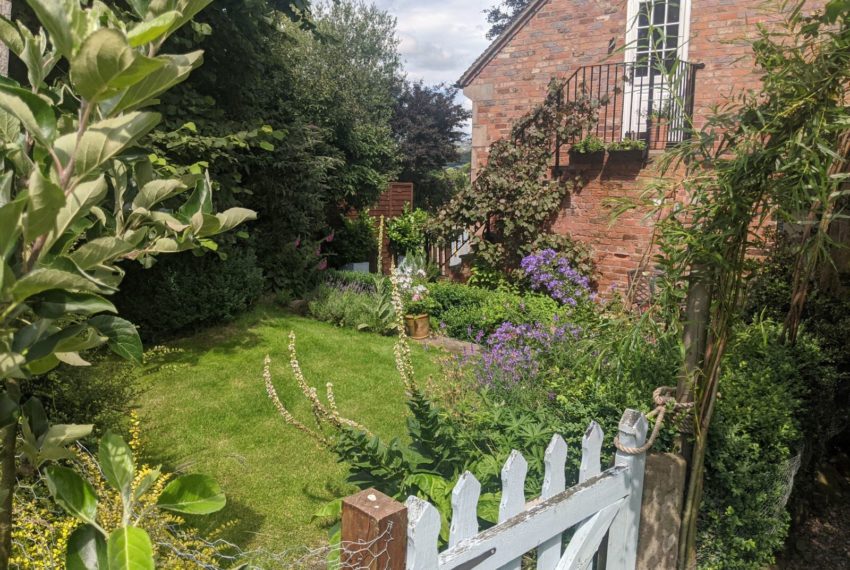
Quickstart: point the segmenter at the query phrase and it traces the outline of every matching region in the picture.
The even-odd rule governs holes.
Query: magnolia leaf
[[[103,535],[94,527],[90,525],[84,525],[77,528],[68,539],[66,553],[66,570],[109,570],[107,555],[107,546]]]
[[[165,59],[149,58],[140,54],[131,48],[123,34],[116,29],[101,28],[87,37],[76,56],[71,60],[70,79],[80,94],[89,101],[96,102],[114,96],[123,90],[137,83],[167,63]]]
[[[219,232],[226,232],[247,221],[254,220],[258,217],[255,211],[243,208],[232,208],[216,215],[220,223]]]
[[[46,146],[50,146],[56,136],[57,121],[52,107],[40,97],[22,88],[0,83],[0,108],[14,116],[37,141]]]
[[[0,352],[0,377],[20,378],[24,376],[21,367],[26,364],[26,358],[21,354],[14,352]]]
[[[141,22],[128,32],[128,39],[131,46],[136,47],[155,41],[165,34],[181,16],[180,12],[172,10],[159,15],[151,20]]]
[[[179,477],[171,481],[163,490],[158,499],[157,506],[164,509],[187,514],[210,514],[220,510],[226,505],[226,499],[218,484],[209,476],[198,474],[192,474]]]
[[[20,279],[11,287],[10,292],[14,300],[19,303],[37,294],[54,289],[65,289],[85,291],[97,291],[96,286],[89,280],[79,275],[56,269],[43,268],[34,270]]]
[[[176,195],[186,190],[187,186],[178,180],[170,179],[154,180],[149,182],[143,186],[135,198],[132,203],[133,208],[141,208],[148,209],[160,202]]]
[[[59,290],[52,290],[42,294],[31,304],[35,313],[44,318],[56,319],[70,314],[89,315],[105,312],[117,313],[115,306],[105,298],[93,293],[77,293]]]
[[[76,133],[70,133],[57,139],[54,150],[65,165],[73,153],[75,160],[75,175],[79,180],[83,180],[97,172],[109,160],[115,157],[153,129],[159,122],[161,117],[158,113],[144,112],[134,112],[97,122],[88,128],[78,142]]]
[[[39,438],[47,432],[49,428],[48,418],[42,402],[37,397],[33,397],[21,406],[21,412],[27,421],[34,438]]]
[[[27,203],[23,196],[0,207],[0,261],[3,261],[15,247],[21,232],[22,228],[20,223],[21,217]]]
[[[204,178],[197,183],[195,189],[186,202],[178,209],[176,213],[178,217],[186,220],[191,220],[196,213],[208,214],[212,213],[212,193],[211,184],[209,180],[209,173],[207,172]]]
[[[182,55],[162,55],[158,59],[165,60],[165,64],[139,82],[112,98],[102,102],[100,106],[105,116],[114,116],[122,112],[133,110],[148,104],[157,96],[186,79],[192,71],[202,64],[203,56],[203,51],[197,51]]]
[[[77,367],[87,367],[91,366],[91,363],[82,358],[78,352],[57,352],[53,354],[59,361],[70,366]]]
[[[108,430],[99,442],[98,457],[103,475],[107,482],[116,490],[120,492],[126,506],[129,501],[135,473],[135,466],[132,451],[122,437]]]
[[[141,18],[145,18],[148,11],[148,7],[150,3],[150,0],[127,0],[128,3],[137,15]]]
[[[26,0],[29,5],[35,13],[40,23],[47,31],[54,46],[60,54],[70,59],[75,49],[82,39],[83,27],[85,23],[85,17],[81,10],[79,0]]]
[[[76,222],[88,214],[91,210],[106,194],[108,189],[105,178],[102,176],[97,179],[79,184],[72,193],[67,196],[65,205],[56,216],[55,228],[49,233],[44,247],[44,251],[49,251],[55,243]]]
[[[164,212],[148,212],[147,214],[153,221],[164,224],[166,226],[170,229],[176,232],[181,232],[190,226],[183,222],[182,222],[172,215]]]
[[[78,325],[71,325],[64,329],[60,329],[35,343],[25,352],[28,362],[40,360],[52,354],[62,342],[74,338],[87,329],[85,325]],[[68,349],[62,350],[67,351]]]
[[[89,482],[85,480],[72,470],[67,468],[54,465],[50,465],[45,470],[45,475],[48,487],[55,501],[70,515],[88,524],[94,523],[96,518],[97,500],[94,490]]]
[[[152,546],[148,534],[142,529],[135,527],[121,527],[112,532],[107,542],[108,570],[155,570]]]
[[[211,3],[213,0],[179,0],[176,8],[180,11],[181,15],[173,24],[169,33],[172,33],[184,25],[194,17],[198,13]]]
[[[102,264],[119,258],[134,249],[132,245],[118,238],[112,237],[103,237],[85,243],[76,250],[68,255],[81,269],[86,270]]]
[[[155,241],[153,245],[149,249],[150,251],[156,253],[176,253],[189,250],[194,249],[194,244],[190,241],[179,242],[172,238],[160,238]]]
[[[24,49],[24,42],[19,32],[13,23],[6,18],[0,15],[0,41],[8,47],[12,53],[20,56]]]
[[[39,438],[40,444],[40,448],[59,447],[64,447],[81,439],[88,436],[91,432],[93,427],[92,425],[61,424],[52,426]]]
[[[12,399],[6,391],[3,391],[0,395],[0,429],[18,421],[18,419],[20,408],[17,403]],[[4,355],[0,353],[0,366],[2,366],[2,360]],[[28,425],[27,427],[21,429],[28,429]]]
[[[25,229],[25,239],[32,240],[52,229],[55,223],[57,215],[66,202],[65,195],[61,188],[56,184],[43,176],[39,169],[35,167],[29,180],[28,193],[29,206],[27,210]]]
[[[8,144],[12,144],[16,142],[20,139],[21,131],[21,122],[12,114],[3,109],[0,109],[0,138]],[[11,171],[6,172],[11,173]]]
[[[35,36],[24,26],[19,23],[19,32],[23,40],[23,51],[18,55],[27,68],[30,85],[37,86],[41,86],[46,75],[48,75],[55,64],[55,58],[48,56],[46,60],[44,53],[47,41],[43,33],[43,30],[39,30],[39,36]]]
[[[205,237],[215,235],[220,232],[220,221],[215,215],[198,212],[192,216],[191,221],[192,230],[195,235],[199,237]]]
[[[108,315],[100,315],[89,319],[88,323],[99,332],[108,339],[108,345],[115,354],[141,364],[143,357],[143,347],[136,327],[128,321],[119,317]]]

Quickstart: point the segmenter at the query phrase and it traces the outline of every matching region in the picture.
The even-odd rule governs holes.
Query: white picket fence
[[[477,510],[481,485],[469,471],[462,475],[452,492],[452,512],[448,548],[439,553],[440,514],[433,505],[416,497],[410,497],[403,507],[397,503],[398,510],[406,510],[407,533],[400,532],[392,549],[396,553],[406,552],[404,562],[385,555],[376,566],[368,564],[363,567],[414,570],[520,570],[523,554],[537,550],[537,570],[584,570],[590,568],[604,538],[608,535],[607,548],[599,557],[604,557],[606,570],[635,570],[646,454],[630,455],[617,450],[614,466],[603,471],[600,458],[603,434],[598,424],[591,422],[583,437],[579,484],[565,489],[565,466],[569,449],[561,435],[554,436],[545,453],[545,475],[540,497],[527,502],[524,494],[528,463],[519,452],[513,450],[502,470],[502,490],[498,524],[482,532],[478,528]],[[626,410],[619,424],[620,447],[639,448],[646,439],[647,421],[644,415],[634,410]],[[568,544],[563,548],[563,534],[575,528]],[[372,528],[391,528],[391,524],[372,521]],[[369,500],[375,500],[375,494],[368,494]],[[346,518],[342,518],[344,534]]]

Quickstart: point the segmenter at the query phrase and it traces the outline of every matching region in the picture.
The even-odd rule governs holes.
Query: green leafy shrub
[[[375,279],[378,278],[388,285],[389,283],[389,278],[377,274],[352,271],[347,271],[330,269],[324,273],[324,283],[334,283],[350,285],[357,285],[367,290],[373,288],[375,283]]]
[[[322,281],[322,277],[328,266],[328,261],[325,251],[325,244],[333,240],[335,236],[331,234],[319,240],[308,240],[300,238],[285,244],[277,250],[266,255],[262,262],[264,273],[274,290],[286,292],[294,298],[302,299]]]
[[[807,419],[818,413],[815,402],[810,403],[809,387],[829,380],[831,375],[824,367],[822,353],[815,342],[803,335],[793,347],[780,342],[780,327],[771,321],[757,321],[738,332],[725,360],[717,406],[717,417],[711,428],[706,463],[705,495],[701,509],[699,550],[700,568],[717,569],[760,569],[773,563],[775,554],[784,544],[790,520],[786,506],[802,449]]]
[[[570,151],[581,154],[588,154],[600,152],[604,152],[606,147],[604,141],[600,138],[594,135],[588,135],[571,146]]]
[[[263,276],[252,249],[241,246],[227,249],[225,258],[212,254],[197,256],[189,253],[163,258],[149,270],[133,265],[127,267],[127,276],[116,299],[119,310],[138,325],[141,336],[150,341],[169,337],[178,333],[232,319],[252,306],[264,290]]]
[[[342,327],[385,334],[391,332],[395,326],[395,316],[392,304],[391,291],[388,281],[381,277],[361,274],[372,278],[369,283],[364,280],[342,281],[327,280],[312,293],[313,297],[309,304],[310,314],[318,320]]]
[[[452,337],[464,339],[477,336],[479,333],[488,334],[505,322],[520,324],[542,323],[551,322],[554,315],[565,315],[568,311],[546,296],[533,293],[522,295],[505,291],[494,291],[453,283],[436,283],[429,287],[436,306],[431,314],[439,323],[444,332]]]
[[[333,241],[327,244],[325,249],[331,266],[335,268],[340,268],[347,264],[369,261],[376,255],[377,251],[376,225],[374,219],[365,211],[354,219],[344,218],[342,227],[335,233]]]
[[[417,251],[424,248],[426,240],[426,229],[429,219],[428,213],[421,209],[412,209],[406,204],[401,215],[388,220],[386,224],[386,234],[393,251],[398,254],[405,254],[410,251]]]

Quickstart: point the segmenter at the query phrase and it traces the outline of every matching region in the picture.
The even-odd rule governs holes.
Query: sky
[[[442,83],[454,84],[463,73],[490,43],[485,37],[488,27],[483,10],[497,3],[496,0],[373,0],[377,6],[397,17],[400,48],[409,78],[416,80],[421,79],[430,84]],[[469,101],[462,98],[467,107],[471,107]]]

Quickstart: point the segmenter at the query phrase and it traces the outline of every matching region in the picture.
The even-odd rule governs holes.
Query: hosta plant
[[[85,367],[84,352],[105,342],[120,356],[141,360],[141,343],[133,325],[115,315],[115,307],[106,298],[117,290],[124,274],[118,262],[134,260],[149,265],[156,254],[217,247],[212,237],[256,216],[251,210],[235,209],[213,213],[210,179],[203,175],[169,179],[161,178],[139,141],[159,123],[160,115],[148,109],[162,93],[183,80],[201,63],[202,53],[160,54],[164,41],[212,0],[129,0],[132,16],[126,20],[101,1],[59,0],[27,0],[43,28],[34,33],[21,24],[0,19],[0,38],[27,68],[27,80],[20,84],[10,79],[0,80],[0,377],[5,385],[0,400],[0,570],[8,567],[18,425],[29,426],[23,440],[38,453],[37,462],[55,460],[69,442],[89,432],[87,428],[53,426],[39,436],[28,414],[41,405],[21,402],[18,380],[47,372],[62,363]],[[59,467],[49,467],[55,490],[79,517],[91,518],[94,505],[85,491],[80,496],[76,478]],[[142,540],[129,518],[112,548],[127,547]],[[75,502],[67,498],[72,489]]]

